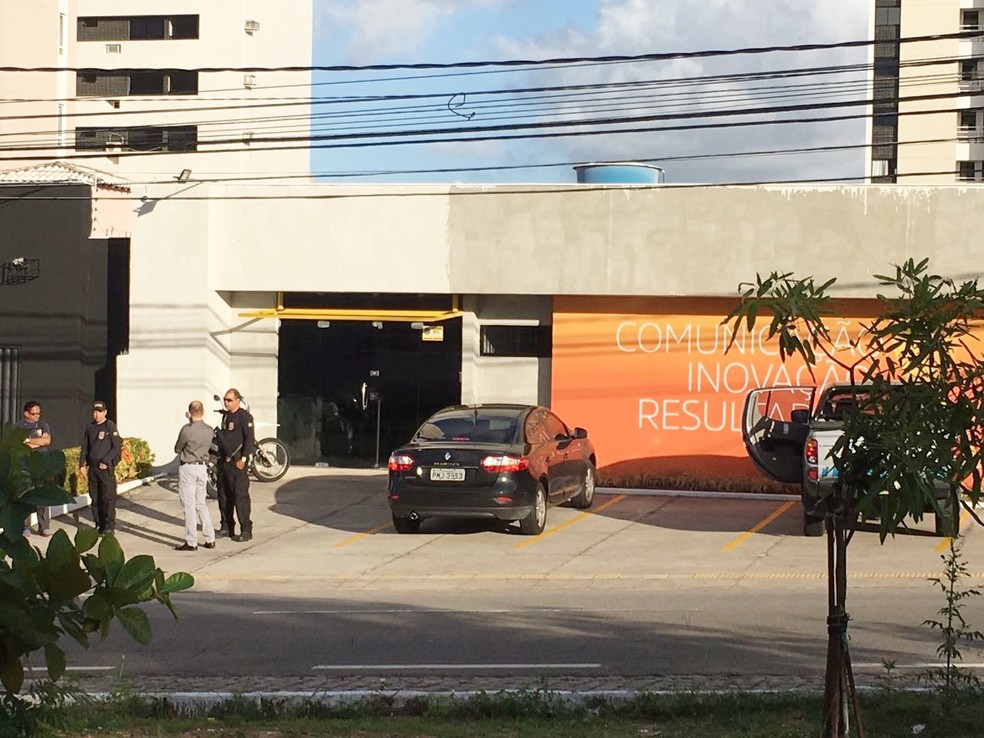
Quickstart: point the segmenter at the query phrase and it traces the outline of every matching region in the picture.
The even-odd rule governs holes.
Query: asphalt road
[[[175,597],[181,618],[174,622],[162,607],[149,605],[156,637],[150,646],[135,645],[117,626],[107,642],[71,652],[72,672],[86,685],[109,689],[122,676],[141,688],[175,690],[370,689],[381,685],[428,689],[528,687],[621,688],[818,685],[822,677],[826,639],[825,541],[798,536],[800,506],[781,499],[716,499],[603,493],[589,512],[551,507],[543,536],[527,538],[497,523],[430,521],[418,535],[397,535],[389,523],[383,473],[296,468],[277,485],[253,484],[254,541],[243,545],[222,538],[214,551],[174,552],[183,532],[173,479],[137,489],[120,501],[118,533],[126,554],[151,553],[165,571],[187,570],[196,576],[196,589]],[[858,533],[850,548],[851,653],[862,685],[887,678],[883,660],[895,663],[894,673],[913,676],[937,661],[938,635],[923,625],[945,602],[927,578],[940,575],[945,544],[932,535],[932,518],[881,546],[874,531]],[[965,525],[965,557],[973,576],[966,585],[980,584],[981,534]],[[984,629],[984,605],[972,598],[965,613],[971,627]],[[964,661],[972,666],[984,661],[979,647],[964,648]],[[59,518],[55,527],[73,527],[72,518]]]

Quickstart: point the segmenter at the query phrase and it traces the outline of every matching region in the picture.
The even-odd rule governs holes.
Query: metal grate
[[[6,347],[0,346],[0,424],[13,423],[21,417],[19,410],[20,348],[16,347]]]
[[[7,262],[0,264],[0,285],[19,285],[37,279],[40,275],[40,259],[17,258]]]

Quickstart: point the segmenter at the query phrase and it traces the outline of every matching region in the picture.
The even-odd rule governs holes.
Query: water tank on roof
[[[628,162],[619,163],[592,163],[573,166],[576,172],[577,183],[582,184],[662,184],[665,180],[664,170],[659,166],[647,164]]]

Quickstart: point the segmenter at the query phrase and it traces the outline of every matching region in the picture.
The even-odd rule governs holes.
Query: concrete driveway
[[[385,471],[295,467],[277,484],[251,483],[254,539],[246,544],[220,538],[216,549],[185,553],[172,550],[184,540],[175,477],[127,491],[119,500],[117,536],[127,555],[150,553],[165,571],[185,570],[196,576],[196,590],[307,596],[316,588],[349,589],[478,588],[506,580],[516,587],[549,584],[556,587],[627,588],[650,586],[654,581],[709,581],[778,580],[816,584],[825,578],[825,539],[799,536],[801,512],[799,503],[787,498],[677,496],[604,489],[588,512],[565,507],[549,508],[545,533],[536,537],[521,536],[516,527],[492,521],[426,520],[419,534],[397,534],[392,527],[385,494]],[[876,587],[909,580],[921,583],[942,571],[940,557],[949,541],[934,536],[932,516],[881,545],[873,528],[858,533],[850,548],[851,586]],[[964,552],[973,572],[984,551],[981,536],[972,521],[964,520]],[[55,519],[54,528],[75,526],[70,515]],[[209,501],[213,519],[217,520],[215,501]],[[44,538],[31,539],[43,547]]]

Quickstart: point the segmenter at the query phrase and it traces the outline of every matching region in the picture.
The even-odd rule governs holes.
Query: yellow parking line
[[[391,521],[366,531],[352,536],[334,545],[334,547],[339,548],[356,542],[368,536],[382,531],[393,526]]]
[[[537,542],[593,514],[595,514],[609,507],[626,498],[626,495],[619,495],[605,503],[580,514],[571,519],[550,528],[546,530],[538,536],[529,538],[513,547],[516,549],[521,549]]]
[[[950,545],[952,539],[949,537],[943,537],[935,550],[938,553],[943,553]],[[970,516],[968,512],[965,510],[961,512],[959,523],[958,531],[962,529]]]
[[[722,549],[725,553],[734,550],[746,540],[783,514],[791,508],[797,503],[793,501],[788,501],[753,527],[740,535]]]

